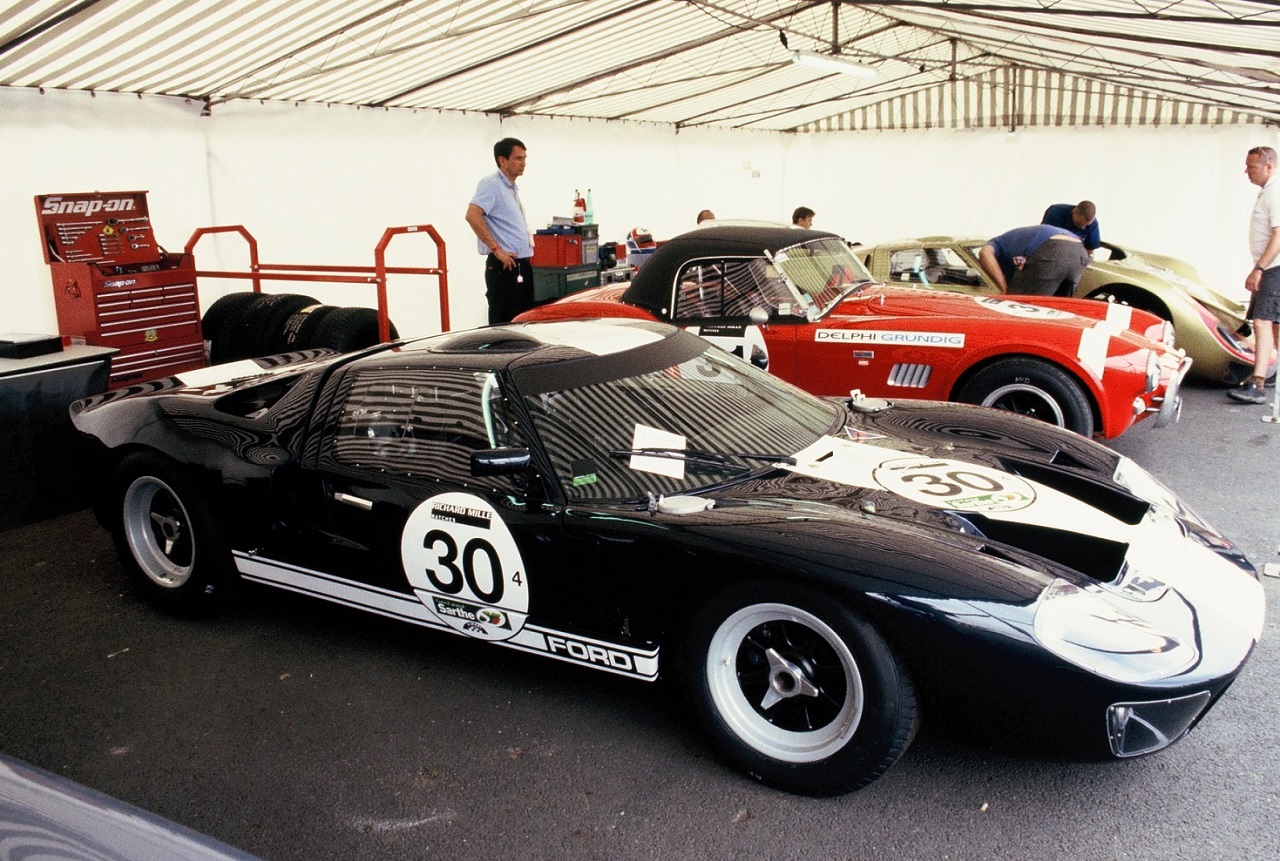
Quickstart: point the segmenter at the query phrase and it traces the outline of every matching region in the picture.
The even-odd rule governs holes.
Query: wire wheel
[[[727,728],[747,745],[775,761],[805,763],[826,759],[843,748],[861,724],[865,693],[857,661],[841,637],[822,620],[800,608],[778,603],[749,605],[727,617],[712,635],[706,658],[707,687],[716,709]]]

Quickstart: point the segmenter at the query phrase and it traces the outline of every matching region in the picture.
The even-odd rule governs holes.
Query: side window
[[[686,322],[710,319],[747,317],[753,308],[761,308],[772,316],[776,312],[789,313],[794,300],[782,276],[768,259],[762,257],[713,261],[704,260],[687,264],[678,277],[675,304],[675,320]]]
[[[893,252],[890,259],[889,274],[889,281],[896,281],[921,282],[921,273],[928,267],[925,250],[921,247],[914,247]]]
[[[523,439],[508,422],[505,402],[493,374],[484,371],[377,369],[358,373],[351,382],[332,437],[332,456],[341,464],[403,476],[459,483],[474,483],[470,473],[470,454],[488,448],[523,446]],[[496,485],[503,485],[503,479],[495,479]]]
[[[709,260],[685,265],[677,280],[677,292],[675,302],[675,320],[701,320],[723,316],[724,272],[723,263],[714,263]]]

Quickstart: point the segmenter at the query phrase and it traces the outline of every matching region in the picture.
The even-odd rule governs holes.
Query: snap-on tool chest
[[[60,334],[89,344],[117,348],[108,384],[110,388],[157,379],[206,365],[194,262],[190,254],[169,254],[156,243],[150,220],[145,191],[41,195],[34,197],[45,259],[50,266]]]

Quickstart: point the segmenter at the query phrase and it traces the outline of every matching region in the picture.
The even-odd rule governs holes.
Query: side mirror
[[[769,313],[763,308],[756,306],[751,308],[748,316],[752,325],[759,326],[767,324],[769,320]]]
[[[531,455],[527,448],[499,448],[472,452],[470,456],[470,468],[472,477],[502,476],[522,474],[531,468]]]

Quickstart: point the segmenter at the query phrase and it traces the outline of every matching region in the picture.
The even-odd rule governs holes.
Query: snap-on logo
[[[51,196],[45,200],[41,213],[42,215],[73,214],[79,214],[90,216],[100,212],[122,212],[134,210],[136,200],[129,198],[64,200],[61,196]]]

